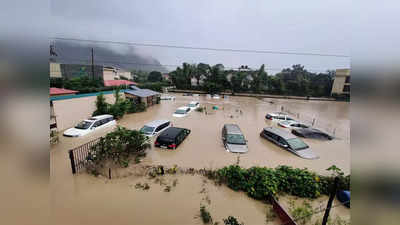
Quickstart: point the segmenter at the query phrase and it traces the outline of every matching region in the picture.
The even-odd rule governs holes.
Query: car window
[[[102,125],[102,121],[100,120],[98,121],[96,121],[93,125],[93,127],[98,127]]]
[[[242,144],[240,145],[246,144],[246,142],[244,136],[240,134],[228,134],[227,137],[227,142],[230,144]]]
[[[189,112],[190,110],[190,108],[188,108],[187,107],[186,112]]]
[[[152,133],[154,129],[154,127],[146,126],[147,125],[143,126],[140,130],[142,132],[146,134],[152,134]]]
[[[278,137],[278,142],[283,145],[286,145],[287,143],[282,137]]]
[[[163,124],[159,126],[158,126],[155,131],[156,132],[158,132],[164,128],[163,126],[165,124]]]
[[[308,145],[304,143],[301,139],[297,138],[291,138],[293,139],[288,139],[287,141],[289,145],[292,148],[290,149],[297,150],[301,150],[309,147],[308,146]]]
[[[182,109],[179,109],[175,111],[175,114],[186,114],[187,111],[186,111]]]
[[[75,128],[80,129],[88,129],[92,124],[92,122],[84,121],[83,121],[79,123],[75,126]]]

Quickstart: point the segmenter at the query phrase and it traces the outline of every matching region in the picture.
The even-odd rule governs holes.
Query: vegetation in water
[[[93,146],[87,158],[88,163],[89,161],[88,167],[94,168],[103,167],[106,162],[110,161],[122,167],[127,167],[131,156],[136,155],[142,152],[146,149],[150,147],[150,145],[148,142],[148,138],[140,132],[136,130],[129,130],[123,127],[118,126],[113,132],[108,133],[105,137],[101,137],[99,141]]]
[[[266,221],[267,225],[268,223],[273,221],[275,220],[277,216],[271,205],[267,205],[266,214]]]
[[[227,225],[244,225],[244,223],[242,223],[238,222],[238,221],[235,217],[231,216],[227,217],[229,218],[223,219],[224,224]]]
[[[312,207],[309,202],[305,201],[302,204],[302,205],[296,207],[294,204],[293,200],[292,202],[288,203],[290,204],[289,210],[292,217],[299,225],[305,225],[309,223],[310,222],[313,215],[313,211]]]
[[[271,195],[273,196],[279,193],[284,193],[300,197],[312,198],[316,198],[323,194],[327,195],[329,194],[329,190],[335,178],[331,176],[320,176],[306,169],[293,168],[289,166],[279,166],[274,169],[273,168],[259,167],[252,167],[248,169],[244,169],[237,165],[231,165],[218,170],[216,178],[220,183],[224,183],[232,189],[238,191],[240,190],[245,192],[250,196],[256,199],[267,200]],[[344,189],[348,190],[350,185],[350,176],[339,176],[339,189]]]
[[[200,216],[204,224],[211,224],[213,220],[212,219],[211,215],[207,210],[205,207],[206,206],[200,206]]]

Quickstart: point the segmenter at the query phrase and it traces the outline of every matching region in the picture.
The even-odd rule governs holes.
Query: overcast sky
[[[51,4],[51,12],[53,24],[51,36],[56,37],[74,38],[171,45],[218,48],[264,50],[350,55],[351,8],[347,0],[322,1],[318,0],[298,1],[272,1],[260,0],[256,1],[212,0],[193,1],[181,0],[149,0],[145,1],[125,0],[104,1],[96,0],[79,1],[75,0],[53,0]],[[323,71],[327,69],[350,68],[350,58],[310,56],[224,52],[177,49],[153,47],[136,47],[138,52],[156,58],[163,64],[179,64],[183,62],[196,63],[203,62],[211,64],[222,63],[227,67],[237,67],[241,65],[248,65],[255,68],[264,63],[267,68],[280,69],[296,64],[302,64],[311,71]],[[110,45],[116,51],[123,52],[127,50],[124,46]],[[272,70],[268,73],[275,73],[278,71]]]

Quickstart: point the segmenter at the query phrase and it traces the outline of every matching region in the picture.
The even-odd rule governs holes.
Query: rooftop
[[[114,86],[129,85],[136,85],[138,84],[132,81],[124,80],[105,80],[104,82],[104,86]]]
[[[161,93],[157,92],[147,89],[136,89],[134,90],[126,90],[125,93],[132,95],[134,95],[140,97],[147,97],[151,96],[158,95]]]
[[[51,87],[50,90],[50,96],[65,95],[71,94],[75,94],[79,92],[77,91],[71,90],[60,88]]]

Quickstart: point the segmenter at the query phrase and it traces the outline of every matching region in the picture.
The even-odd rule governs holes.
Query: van
[[[113,116],[105,114],[105,115],[94,116],[86,120],[84,120],[77,124],[75,127],[67,129],[63,134],[64,136],[71,137],[77,137],[86,135],[96,130],[100,130],[104,128],[109,127],[116,125],[116,122]]]
[[[290,117],[290,116],[285,113],[281,112],[273,112],[275,113],[270,113],[266,114],[265,118],[268,120],[276,121],[280,122],[278,121],[296,121]]]
[[[191,132],[189,129],[183,128],[173,127],[169,127],[158,136],[154,144],[155,147],[158,147],[168,149],[176,149],[186,138],[190,133]]]
[[[302,158],[309,159],[315,159],[319,158],[318,156],[314,154],[307,144],[303,142],[303,141],[292,134],[284,130],[274,127],[266,127],[261,131],[260,136],[285,149],[289,151]]]
[[[234,124],[225,124],[222,129],[222,140],[226,150],[230,152],[237,153],[244,153],[248,152],[247,140],[245,138],[243,134],[238,125]]]
[[[172,124],[169,120],[155,120],[144,125],[140,130],[142,133],[148,137],[153,137],[162,132],[173,125]]]

